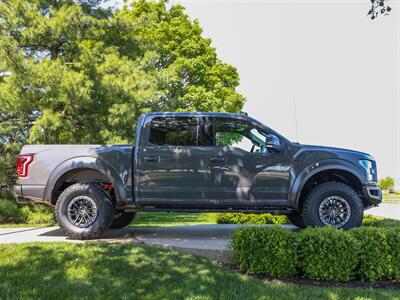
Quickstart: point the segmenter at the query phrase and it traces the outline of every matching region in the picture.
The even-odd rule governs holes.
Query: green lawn
[[[391,194],[384,192],[383,195],[383,203],[389,203],[396,204],[400,204],[400,193],[395,193]]]
[[[54,224],[33,224],[25,223],[17,224],[11,223],[9,224],[0,224],[0,228],[9,228],[32,227],[42,227],[57,226]]]
[[[215,224],[217,213],[187,213],[149,212],[142,212],[137,214],[134,220],[130,226],[175,226],[188,225],[211,224]]]
[[[175,299],[318,299],[400,299],[400,290],[388,289],[375,289],[325,288],[294,285],[278,281],[264,282],[226,269],[205,259],[171,251],[160,249],[129,245],[106,244],[38,243],[15,245],[0,245],[0,299]]]

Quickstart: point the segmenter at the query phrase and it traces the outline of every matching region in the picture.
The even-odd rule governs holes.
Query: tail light
[[[17,175],[20,177],[27,177],[28,175],[28,170],[29,166],[32,162],[34,158],[34,154],[24,154],[18,156],[17,166],[16,171],[17,169]]]

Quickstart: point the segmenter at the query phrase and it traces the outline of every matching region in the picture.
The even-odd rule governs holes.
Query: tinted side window
[[[161,117],[159,118],[155,118],[151,121],[150,136],[150,143],[158,145],[188,146],[197,146],[197,118],[193,117]]]
[[[265,153],[269,151],[266,147],[266,134],[261,130],[250,123],[239,119],[229,118],[215,118],[214,123],[214,137],[215,145],[221,147],[229,146],[239,148],[248,152],[257,153]]]

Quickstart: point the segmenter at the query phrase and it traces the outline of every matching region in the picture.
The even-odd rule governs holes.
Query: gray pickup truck
[[[138,121],[134,145],[27,145],[22,148],[17,164],[18,182],[14,189],[19,202],[45,203],[54,207],[58,224],[71,238],[82,239],[94,238],[107,229],[124,227],[130,223],[137,212],[146,211],[269,213],[287,215],[294,224],[300,227],[329,225],[340,228],[352,228],[361,224],[364,210],[381,202],[381,191],[377,184],[377,172],[375,160],[368,154],[349,150],[327,147],[303,145],[291,142],[265,125],[243,114],[213,113],[149,113],[141,116]]]

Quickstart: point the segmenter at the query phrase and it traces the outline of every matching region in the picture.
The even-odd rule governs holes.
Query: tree
[[[391,8],[388,4],[389,0],[370,0],[371,2],[371,8],[368,13],[368,16],[373,20],[379,16],[379,14],[386,15],[388,15],[392,9]]]
[[[393,178],[389,176],[386,177],[379,180],[379,186],[380,186],[382,190],[390,190],[394,189],[394,187],[395,183]]]
[[[136,120],[141,113],[151,111],[217,111],[240,112],[245,99],[235,90],[239,83],[239,77],[235,68],[219,60],[209,38],[204,38],[198,22],[190,20],[180,4],[167,8],[165,1],[156,2],[136,1],[129,7],[114,11],[100,7],[102,0],[0,0],[0,120],[0,149],[1,153],[11,153],[9,149],[26,142],[33,143],[132,143]]]

